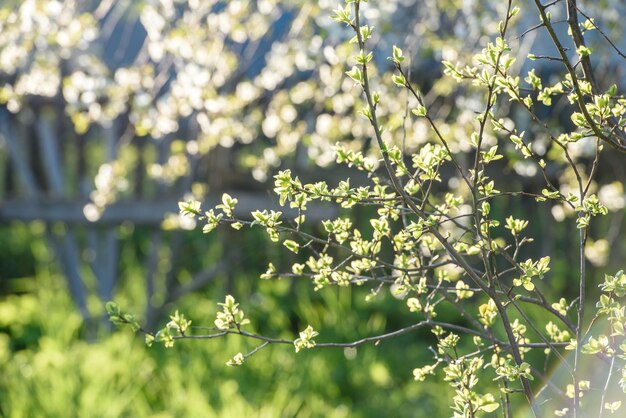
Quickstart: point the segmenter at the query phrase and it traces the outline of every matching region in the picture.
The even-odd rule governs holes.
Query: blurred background
[[[327,1],[92,0],[0,0],[0,415],[10,417],[245,417],[249,416],[402,417],[447,416],[451,390],[446,383],[414,383],[411,370],[430,362],[432,338],[428,331],[356,350],[310,351],[295,355],[291,347],[269,346],[237,369],[224,365],[236,352],[254,349],[253,343],[235,338],[178,343],[173,349],[149,348],[131,332],[114,330],[104,314],[104,304],[111,299],[140,317],[148,330],[163,326],[176,308],[200,325],[212,325],[218,302],[229,292],[237,298],[258,332],[289,339],[307,324],[323,330],[324,341],[350,341],[412,324],[407,308],[386,291],[366,303],[370,288],[325,289],[317,293],[306,281],[258,281],[270,260],[281,270],[297,257],[268,243],[262,231],[220,229],[204,236],[189,219],[178,217],[177,201],[189,198],[201,200],[205,209],[215,205],[224,191],[239,199],[238,216],[246,217],[254,209],[278,209],[278,199],[271,193],[273,173],[290,167],[304,181],[326,180],[332,185],[349,176],[352,186],[368,181],[359,172],[335,165],[332,147],[337,141],[376,157],[367,124],[355,115],[361,93],[343,73],[352,66],[351,32],[328,18],[337,4]],[[457,153],[467,152],[474,114],[481,107],[482,93],[443,76],[441,60],[468,62],[493,37],[506,6],[500,2],[443,0],[433,1],[394,0],[366,6],[365,21],[377,28],[371,43],[374,52],[386,139],[412,152],[433,139],[424,122],[406,117],[408,98],[391,83],[388,56],[395,43],[409,56],[410,79],[420,87],[432,112]],[[494,205],[495,216],[533,219],[530,228],[536,242],[527,256],[551,254],[553,261],[547,294],[574,297],[568,286],[575,274],[577,232],[566,208],[511,198]],[[607,151],[593,187],[611,213],[594,225],[587,251],[591,277],[618,270],[624,261],[624,156]],[[531,3],[521,2],[522,12],[510,39],[520,73],[528,70],[526,54],[554,54],[544,33],[530,29],[539,22]],[[499,180],[511,190],[538,191],[544,187],[542,177],[510,147],[497,167]],[[534,132],[522,113],[503,104],[501,110],[527,131],[537,151],[553,161],[550,179],[567,191],[573,180],[543,131]],[[591,34],[596,68],[604,88],[624,80],[624,61],[600,36]],[[604,1],[584,6],[611,38],[624,42],[618,2]],[[554,132],[572,127],[570,119],[559,114],[568,101],[563,97],[541,114]],[[338,207],[319,205],[308,211],[311,232],[319,231],[314,223],[343,213]],[[573,143],[571,153],[583,169],[593,160],[593,143]],[[537,65],[546,85],[562,70],[551,61]],[[354,224],[369,228],[370,207],[350,211]],[[454,189],[455,175],[450,170],[444,181]],[[560,5],[552,15],[564,17]]]

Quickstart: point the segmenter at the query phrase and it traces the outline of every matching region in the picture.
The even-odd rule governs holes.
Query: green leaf
[[[426,107],[422,105],[419,105],[414,108],[410,111],[415,115],[421,117],[426,116],[427,112],[427,111]]]
[[[193,200],[189,200],[185,202],[179,202],[178,204],[180,212],[183,216],[193,217],[200,214],[200,210],[201,204],[199,201]]]
[[[285,240],[283,243],[283,245],[291,251],[296,254],[299,252],[299,244],[296,242],[292,240]]]
[[[496,411],[500,406],[501,405],[497,402],[492,402],[480,406],[479,409],[485,412],[490,413]]]
[[[114,301],[110,301],[106,303],[105,308],[106,310],[109,315],[119,315],[120,313],[120,309],[117,303],[113,302]]]
[[[397,86],[401,87],[405,87],[406,85],[406,81],[405,77],[401,74],[395,74],[392,76],[392,80]]]
[[[585,57],[591,55],[592,52],[592,48],[586,46],[580,45],[576,50],[577,54],[582,57]]]
[[[401,63],[405,60],[405,58],[401,49],[394,45],[393,50],[392,57],[388,58],[394,62],[394,63],[399,65]]]

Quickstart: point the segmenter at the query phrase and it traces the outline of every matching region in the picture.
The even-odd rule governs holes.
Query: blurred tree
[[[337,140],[350,141],[352,148],[370,151],[370,141],[360,142],[367,125],[350,117],[354,104],[351,84],[342,78],[343,64],[339,58],[348,48],[334,49],[347,35],[328,22],[329,4],[296,2],[103,1],[99,2],[30,0],[12,5],[7,3],[1,12],[0,101],[4,106],[0,118],[0,131],[4,140],[2,207],[0,213],[2,219],[45,220],[49,244],[54,247],[76,304],[84,316],[89,318],[88,295],[93,292],[101,301],[111,299],[119,274],[120,224],[152,225],[151,244],[145,267],[147,316],[155,320],[164,301],[201,287],[221,269],[211,266],[195,274],[190,285],[182,286],[178,283],[181,232],[164,234],[164,230],[189,229],[193,225],[167,213],[176,211],[176,202],[185,194],[217,204],[220,190],[238,190],[241,216],[255,208],[278,206],[263,193],[241,194],[241,190],[263,190],[253,180],[263,181],[274,167],[296,167],[310,171],[314,165],[327,166],[333,161],[332,147]],[[440,18],[441,10],[431,5],[425,10],[406,4],[391,2],[369,16],[374,21],[393,21],[422,28]],[[462,26],[465,14],[494,12],[477,7],[464,12],[453,3],[446,5],[446,20]],[[380,48],[388,47],[393,39],[407,34],[391,25],[381,32]],[[421,53],[429,64],[429,72],[436,78],[438,57],[430,47]],[[424,128],[418,124],[406,127],[412,150],[425,139],[410,134]],[[309,216],[324,220],[335,212],[328,207],[311,212]],[[439,33],[420,32],[435,42],[452,36],[444,29]],[[157,275],[164,283],[164,295],[155,296]],[[171,257],[164,270],[156,265],[164,253]],[[480,31],[465,40],[477,43]],[[399,117],[392,122],[398,130],[403,122]],[[91,274],[98,285],[89,284]],[[397,110],[400,101],[387,111]],[[435,82],[427,76],[421,82]]]

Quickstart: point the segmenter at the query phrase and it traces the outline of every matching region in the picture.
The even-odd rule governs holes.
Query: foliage
[[[441,415],[445,413],[445,393],[433,383],[416,388],[408,374],[396,372],[406,368],[403,358],[418,362],[422,354],[405,340],[352,352],[335,351],[324,356],[309,353],[294,359],[293,350],[277,346],[261,351],[245,367],[233,369],[226,365],[224,359],[229,353],[246,352],[253,346],[239,339],[220,339],[211,344],[201,342],[165,349],[157,345],[148,351],[130,332],[98,335],[97,341],[85,342],[85,324],[73,306],[59,274],[44,271],[43,263],[39,266],[37,290],[31,293],[3,298],[0,305],[0,415],[10,417],[228,417],[236,416],[373,417],[389,413],[399,417]],[[385,305],[369,310],[369,324],[360,323],[360,316],[349,310],[350,301],[335,292],[328,292],[322,300],[313,301],[308,297],[296,298],[295,308],[308,317],[317,317],[322,325],[335,328],[338,336],[354,334],[357,328],[364,332],[379,329],[389,320],[379,313]],[[259,290],[252,312],[256,318],[266,317],[270,328],[289,328],[290,319],[286,312],[280,310],[271,302],[290,298],[288,282],[279,282]],[[181,308],[197,319],[216,315],[217,309],[207,304],[203,295],[192,295],[180,300]],[[128,295],[141,292],[141,287],[136,283],[124,292]],[[245,293],[245,282],[241,276],[238,292]],[[308,286],[299,286],[298,293],[306,292]],[[359,304],[363,297],[354,297],[354,303]]]
[[[327,347],[350,348],[394,338],[426,327],[436,336],[432,362],[413,371],[416,380],[422,381],[438,370],[455,391],[451,404],[454,417],[473,417],[496,413],[507,418],[527,408],[531,416],[601,416],[619,409],[623,395],[611,391],[615,380],[626,391],[622,375],[626,374],[623,274],[606,275],[595,311],[586,313],[588,283],[585,250],[591,224],[609,212],[597,196],[594,180],[605,146],[625,151],[626,102],[616,85],[603,86],[596,80],[590,59],[594,52],[586,45],[583,31],[602,30],[590,20],[580,24],[575,0],[534,5],[541,24],[531,30],[546,29],[558,57],[529,56],[529,60],[554,59],[564,67],[556,83],[541,79],[531,67],[523,83],[512,48],[510,31],[522,10],[510,0],[481,52],[463,64],[443,60],[444,73],[466,87],[476,116],[466,122],[466,135],[458,137],[443,129],[435,116],[438,107],[411,81],[402,49],[394,45],[389,59],[396,71],[389,76],[379,71],[375,53],[369,46],[375,29],[362,21],[366,1],[350,0],[335,10],[332,19],[348,27],[353,36],[348,43],[358,51],[350,59],[356,64],[344,73],[360,91],[354,107],[370,126],[366,134],[376,143],[380,155],[375,159],[336,143],[336,161],[367,173],[369,184],[353,187],[347,178],[332,186],[323,181],[306,183],[288,169],[275,174],[275,192],[283,206],[297,210],[297,216],[290,220],[279,211],[261,209],[251,213],[252,222],[234,215],[237,199],[225,194],[220,205],[205,212],[197,199],[179,203],[182,215],[204,221],[207,234],[219,226],[263,228],[272,242],[281,243],[299,259],[283,272],[271,262],[261,279],[307,278],[318,292],[331,287],[363,286],[370,289],[369,300],[375,299],[389,285],[415,317],[414,324],[350,342],[330,342],[323,328],[307,326],[296,339],[271,337],[246,328],[247,320],[234,298],[228,295],[215,322],[215,332],[188,334],[188,323],[177,314],[166,327],[155,333],[143,329],[113,304],[109,312],[116,321],[128,324],[170,347],[179,339],[224,337],[233,334],[259,342],[249,353],[238,352],[227,364],[237,366],[270,344],[294,344],[296,352]],[[569,224],[578,234],[577,298],[552,300],[546,282],[551,270],[551,255],[521,259],[522,250],[538,238],[525,235],[530,220],[492,212],[492,205],[514,196],[540,205],[550,203],[574,217]],[[409,94],[404,109],[429,126],[428,143],[411,152],[404,145],[400,128],[390,133],[384,129],[391,118],[381,108],[387,102],[398,102],[396,95],[377,88],[391,85]],[[498,180],[496,162],[508,154],[529,162],[544,182],[537,190],[517,190]],[[305,230],[308,205],[329,200],[344,208],[346,216],[325,221],[320,235]],[[577,55],[571,58],[557,32],[549,9],[566,2],[570,37]],[[549,126],[538,112],[541,107],[558,105],[573,123],[567,126]],[[360,204],[377,208],[366,228],[352,223],[349,214]],[[564,381],[543,371],[554,357],[569,376]],[[442,310],[454,308],[466,323],[441,319]],[[590,162],[573,150],[585,143],[594,150]],[[551,171],[565,172],[571,181],[555,184]],[[513,110],[526,114],[528,125],[511,118]],[[601,377],[589,373],[588,367],[608,370]],[[602,323],[610,324],[610,331],[605,333]],[[388,81],[379,83],[378,74]]]
[[[287,278],[318,293],[297,298],[269,293],[263,308],[255,307],[255,295],[228,285],[226,294],[209,294],[211,310],[200,298],[179,305],[161,329],[154,329],[156,310],[169,309],[175,294],[185,294],[220,275],[212,271],[184,286],[187,272],[159,262],[162,231],[153,232],[153,268],[135,269],[146,276],[146,292],[125,293],[127,283],[118,283],[120,297],[105,306],[112,321],[142,333],[155,352],[188,353],[181,339],[237,340],[220,362],[243,376],[266,364],[262,359],[284,344],[298,353],[296,370],[333,371],[312,360],[319,349],[332,348],[349,359],[355,349],[376,353],[375,346],[403,340],[424,351],[414,358],[408,348],[370,376],[385,386],[391,379],[382,369],[397,372],[410,363],[415,381],[447,381],[454,417],[533,415],[602,416],[619,410],[624,386],[624,274],[611,271],[602,282],[590,267],[606,265],[618,230],[607,219],[610,211],[618,221],[624,207],[623,186],[602,176],[604,163],[626,149],[626,105],[619,79],[606,76],[623,54],[610,38],[620,38],[619,3],[605,0],[584,11],[575,0],[516,2],[420,2],[417,12],[398,0],[371,5],[364,0],[348,0],[331,13],[327,2],[153,0],[110,2],[27,0],[18,4],[6,3],[0,11],[0,128],[9,166],[17,169],[21,193],[30,197],[67,197],[70,184],[78,183],[78,195],[90,198],[82,213],[91,222],[99,222],[109,204],[132,193],[142,197],[190,193],[179,205],[181,216],[167,219],[163,228],[192,228],[199,221],[205,234],[246,234],[249,228],[266,234],[273,254],[261,279],[263,289],[280,288]],[[44,366],[28,384],[74,372],[80,381],[92,379],[88,347],[73,340],[81,322],[70,314],[64,319],[60,345],[70,346],[81,367],[72,369],[49,330],[36,332],[18,346],[21,331],[12,324],[55,323],[54,317],[21,321],[12,306],[36,303],[26,297],[7,301],[6,345],[7,375],[17,381],[30,364]],[[101,312],[116,283],[113,259],[96,260],[107,274],[93,270],[97,286],[80,276],[71,228],[46,224],[45,237],[61,248],[72,297],[86,319]],[[257,181],[273,175],[275,195],[281,206],[242,211],[241,197],[223,193],[217,206],[203,203],[223,177],[204,178],[203,165],[249,168]],[[576,242],[562,250],[542,245],[548,238],[535,214],[549,211]],[[44,169],[33,175],[16,130],[39,143]],[[310,180],[302,171],[313,164],[346,168],[336,181]],[[127,414],[153,413],[155,404],[179,411],[158,388],[146,395],[148,407]],[[343,301],[293,318],[300,305],[332,295]],[[156,370],[179,371],[188,364],[201,373],[202,354],[188,352],[189,363],[162,362]],[[113,39],[118,27],[142,33],[140,45],[122,47]],[[340,214],[313,226],[317,204],[337,207]],[[103,344],[110,359],[133,342],[117,336]],[[51,379],[73,399],[83,402],[79,384],[62,385]],[[78,162],[77,179],[62,176],[65,160]],[[53,411],[60,406],[43,393],[36,409]],[[210,360],[222,356],[218,345],[198,345]],[[349,318],[358,312],[384,318],[372,324]],[[92,151],[103,164],[96,170],[82,165]],[[154,291],[153,270],[163,274],[165,292]],[[389,398],[409,404],[415,397],[393,390]],[[85,406],[110,397],[86,391]],[[148,326],[130,312],[146,307]],[[110,379],[131,386],[123,370]],[[213,251],[193,266],[221,258]],[[70,143],[80,143],[75,153],[61,156]],[[183,236],[178,235],[171,252],[180,252]],[[410,339],[418,336],[432,346],[430,350]],[[268,372],[277,386],[289,383]],[[527,42],[540,32],[546,42]],[[94,238],[95,228],[86,228],[87,240]],[[220,393],[219,402],[238,395]],[[259,255],[243,252],[247,262]]]

